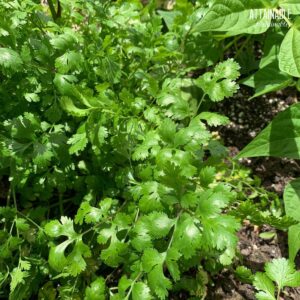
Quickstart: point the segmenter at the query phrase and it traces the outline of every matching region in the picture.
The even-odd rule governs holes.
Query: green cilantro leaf
[[[15,51],[11,49],[7,48],[0,48],[0,66],[1,66],[6,69],[11,70],[16,72],[16,71],[20,70],[21,67],[23,63],[21,58],[19,54]]]
[[[138,282],[136,283],[135,283],[132,289],[132,299],[135,300],[139,300],[141,299],[146,300],[150,300],[154,298],[151,295],[149,287],[144,283],[142,282]]]
[[[106,298],[106,287],[104,278],[100,277],[99,277],[90,284],[91,285],[87,287],[85,291],[85,296],[84,300],[105,300]]]
[[[216,102],[224,100],[224,98],[231,97],[238,90],[238,86],[235,81],[239,76],[239,72],[240,66],[235,62],[231,59],[226,61],[218,64],[215,68],[214,72],[208,72],[203,75],[196,80],[196,84],[203,90],[205,94],[207,94],[212,101]]]
[[[275,287],[273,283],[268,277],[268,276],[263,273],[258,272],[258,273],[255,274],[254,281],[253,283],[257,290],[259,290],[258,294],[257,292],[256,295],[257,299],[260,300],[276,300],[275,296]]]
[[[51,237],[56,238],[63,236],[67,237],[68,239],[58,245],[52,245],[50,249],[49,256],[49,263],[52,268],[59,272],[64,272],[73,276],[76,276],[82,272],[86,267],[85,257],[90,257],[91,253],[90,249],[82,240],[82,235],[75,232],[73,225],[73,221],[66,217],[61,217],[61,222],[57,221],[57,220],[49,222],[45,227],[45,233]],[[73,248],[69,254],[65,254],[66,248],[73,244]]]
[[[300,285],[300,272],[295,270],[295,265],[291,262],[284,258],[278,258],[280,259],[275,259],[271,262],[266,264],[265,268],[266,274],[272,280],[277,283],[278,287],[280,290],[286,286],[291,287],[296,287]]]
[[[154,249],[145,249],[142,259],[143,270],[147,273],[147,277],[149,286],[152,292],[156,294],[160,299],[166,299],[168,293],[168,289],[170,289],[172,285],[170,280],[165,276],[163,271],[163,267],[166,257],[166,253],[160,253]]]

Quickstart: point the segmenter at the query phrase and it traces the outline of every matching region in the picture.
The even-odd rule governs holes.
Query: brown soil
[[[296,89],[286,90],[285,93],[281,92],[260,97],[250,100],[246,100],[250,97],[247,89],[242,89],[235,98],[219,103],[216,108],[218,112],[229,117],[231,123],[224,127],[220,128],[220,134],[226,146],[230,149],[233,156],[237,154],[242,149],[264,128],[268,125],[271,120],[281,111],[285,110],[289,106],[297,102],[297,93]],[[242,163],[252,169],[254,174],[258,176],[262,179],[262,185],[268,190],[276,192],[281,196],[285,186],[290,180],[300,176],[300,166],[296,161],[287,159],[271,158],[263,157],[265,158],[252,158],[240,160]]]
[[[277,93],[257,98],[250,101],[247,100],[247,90],[245,89],[238,94],[236,98],[221,103],[217,105],[216,110],[222,114],[226,115],[231,119],[231,123],[224,128],[220,128],[220,133],[225,145],[231,150],[231,154],[234,156],[244,147],[281,111],[285,109],[290,105],[297,102],[297,93],[295,89]],[[239,238],[239,251],[242,259],[240,264],[246,266],[252,270],[252,272],[262,271],[265,263],[275,258],[284,257],[288,257],[287,248],[287,237],[286,233],[278,231],[266,226],[259,228],[245,221],[244,225],[238,234]],[[281,197],[286,184],[291,180],[300,176],[300,165],[295,161],[286,159],[270,158],[254,158],[250,159],[244,159],[240,161],[253,170],[253,174],[259,176],[262,180],[262,185],[267,189],[277,193]],[[248,300],[255,300],[255,290],[250,284],[244,284],[237,280],[232,271],[225,271],[214,280],[216,286],[212,287],[209,292],[208,300],[239,300],[243,299]],[[300,300],[300,288],[291,289],[286,289],[281,296],[281,300]],[[274,238],[270,240],[264,240],[259,237],[260,232],[271,231],[276,233]],[[298,270],[300,267],[299,258],[297,264]]]
[[[267,226],[260,228],[253,226],[247,222],[245,222],[244,226],[238,234],[240,240],[238,246],[241,257],[241,264],[251,269],[253,273],[263,270],[265,263],[270,261],[274,258],[287,257],[287,238],[286,234],[279,232],[276,233],[275,237],[269,240],[260,239],[259,234],[263,232],[275,231],[275,230]],[[214,279],[216,286],[211,288],[209,295],[206,299],[209,300],[255,300],[255,290],[251,285],[242,283],[234,276],[233,272],[228,271],[224,271],[221,275]],[[300,300],[300,288],[290,288],[285,290],[281,296],[281,300]]]

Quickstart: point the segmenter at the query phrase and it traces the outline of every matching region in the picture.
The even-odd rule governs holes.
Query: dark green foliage
[[[268,29],[268,24],[261,25],[243,19],[232,27],[228,16],[232,13],[241,13],[244,17],[250,9],[259,10],[264,7],[264,0],[245,5],[245,11],[241,11],[238,1],[229,1],[229,12],[219,12],[220,1],[197,1],[193,4],[186,0],[177,1],[171,11],[158,9],[154,0],[143,6],[138,0],[120,1],[92,1],[74,0],[48,1],[48,5],[35,1],[0,0],[0,95],[1,99],[0,148],[0,177],[8,189],[0,209],[0,297],[13,300],[30,299],[125,299],[129,300],[168,299],[170,292],[186,291],[191,297],[205,297],[210,274],[232,264],[235,258],[240,219],[249,217],[251,211],[253,222],[262,223],[267,222],[279,228],[284,228],[294,223],[289,219],[262,215],[251,202],[241,203],[241,190],[234,184],[236,173],[223,161],[229,154],[212,130],[229,122],[227,117],[211,112],[205,108],[234,95],[239,88],[237,82],[240,75],[240,66],[233,58],[225,59],[222,49],[232,42],[230,36],[247,33],[262,33]],[[229,31],[226,36],[219,36],[216,31]],[[215,10],[220,15],[212,21]],[[287,74],[297,75],[294,69]]]

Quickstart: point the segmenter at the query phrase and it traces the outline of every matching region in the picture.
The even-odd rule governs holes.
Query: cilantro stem
[[[17,215],[18,214],[24,218],[29,222],[33,224],[35,226],[42,231],[43,231],[45,230],[34,221],[30,218],[26,216],[26,215],[19,211],[17,211]]]
[[[250,35],[249,35],[238,50],[237,51],[234,57],[236,59],[240,54],[245,47],[249,41],[251,37]]]
[[[167,249],[167,251],[171,248],[174,238],[174,234],[176,230],[178,221],[182,213],[182,209],[178,214],[176,218],[175,223],[173,229],[172,235],[169,242]]]
[[[252,186],[248,183],[243,180],[240,180],[239,182],[245,185],[253,191],[258,193],[257,194],[261,196],[265,196],[265,193],[260,192],[259,190]],[[238,186],[233,184],[229,182],[225,183],[235,189],[238,189]]]
[[[204,93],[203,92],[202,98],[200,100],[196,110],[196,114],[197,114],[204,100],[206,95],[208,94]]]
[[[226,51],[234,44],[240,39],[244,36],[238,36],[240,37],[236,37],[226,45],[225,46],[223,51],[224,51],[225,54],[225,50]]]
[[[16,198],[14,186],[12,186],[12,193],[14,205],[16,211],[18,211]],[[17,225],[16,228],[17,236],[19,239],[19,231]],[[18,217],[17,216],[16,214],[16,221]]]
[[[143,274],[142,270],[133,281],[131,284],[130,288],[125,298],[123,299],[125,300],[129,299],[129,295],[130,296],[134,285],[136,281],[138,281],[142,274]]]
[[[94,230],[103,224],[104,223],[99,223],[95,225],[85,231],[81,233],[82,236]]]
[[[57,16],[57,14],[55,10],[54,5],[52,1],[53,0],[47,0],[50,10],[53,20],[56,22]]]

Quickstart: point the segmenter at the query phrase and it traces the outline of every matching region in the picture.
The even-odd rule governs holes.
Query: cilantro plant
[[[248,268],[241,266],[236,269],[235,275],[243,282],[248,283],[252,283],[257,291],[256,295],[256,299],[261,300],[275,300],[282,299],[281,296],[285,291],[283,290],[287,287],[298,287],[300,284],[300,272],[296,271],[294,263],[284,258],[277,258],[265,264],[264,272],[258,272],[254,275]]]
[[[275,259],[271,262],[266,264],[265,269],[265,273],[256,272],[254,279],[254,285],[259,292],[256,295],[258,299],[274,299],[272,300],[280,299],[280,294],[284,287],[298,287],[300,284],[300,272],[295,270],[294,264],[283,258]],[[277,290],[277,296],[275,299],[275,287],[273,282],[277,283],[276,284]]]
[[[217,179],[218,165],[227,154],[226,150],[212,134],[210,128],[228,123],[228,118],[205,110],[203,106],[232,96],[238,90],[239,65],[232,59],[222,60],[218,45],[211,34],[191,32],[192,25],[198,21],[207,6],[181,1],[174,6],[174,13],[157,10],[154,2],[144,6],[137,1],[112,2],[88,1],[49,1],[48,5],[29,0],[1,2],[1,36],[0,61],[2,82],[0,92],[5,104],[2,108],[1,143],[1,176],[8,186],[7,203],[1,209],[1,295],[12,299],[47,298],[74,299],[167,299],[171,289],[185,290],[192,296],[204,296],[208,272],[215,272],[234,261],[237,241],[236,232],[240,226],[238,219],[224,212],[235,200],[235,193],[229,185]],[[204,71],[201,75],[191,77],[190,73],[199,68]],[[201,41],[212,42],[212,49]],[[190,278],[190,272],[195,272],[195,278]]]
[[[168,299],[172,293],[182,292],[189,297],[205,297],[210,276],[234,262],[237,243],[237,231],[246,211],[252,211],[259,221],[286,227],[292,220],[258,214],[250,201],[236,209],[241,190],[231,182],[232,171],[223,167],[229,152],[211,131],[229,122],[228,118],[213,112],[214,103],[232,97],[239,88],[237,82],[241,74],[247,74],[241,82],[250,85],[259,73],[250,74],[241,58],[246,44],[254,42],[251,36],[267,32],[265,47],[270,33],[270,22],[261,12],[268,7],[278,13],[278,7],[290,8],[294,16],[288,33],[278,32],[284,40],[279,55],[273,47],[264,58],[265,65],[276,69],[276,83],[259,82],[258,93],[274,90],[294,83],[292,76],[298,77],[297,37],[299,5],[291,1],[225,1],[198,1],[178,0],[170,10],[162,10],[154,0],[144,5],[139,0],[117,1],[50,0],[41,2],[32,0],[0,0],[0,96],[2,100],[0,119],[0,177],[6,188],[5,201],[0,209],[1,223],[0,240],[0,297],[13,300],[26,299]],[[244,44],[234,57],[226,52],[246,36]],[[248,18],[253,13],[258,17]]]

